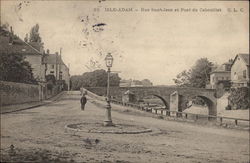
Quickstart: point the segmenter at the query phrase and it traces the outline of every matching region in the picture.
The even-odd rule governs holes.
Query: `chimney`
[[[55,52],[56,57],[55,55],[56,59],[55,61],[56,69],[56,77],[55,75],[57,81],[58,79],[58,52]]]
[[[13,34],[13,30],[11,25],[10,30],[11,34]]]
[[[60,57],[62,53],[62,48],[60,48]]]

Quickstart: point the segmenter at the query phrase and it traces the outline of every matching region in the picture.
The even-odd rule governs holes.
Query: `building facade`
[[[229,82],[230,84],[231,78],[231,73],[230,71],[231,67],[231,63],[225,63],[213,69],[211,73],[210,74],[210,86],[212,89],[216,89],[220,87],[230,87]]]
[[[67,88],[63,88],[68,90],[68,88],[70,84],[70,76],[69,69],[65,64],[62,59],[61,55],[60,55],[57,53],[53,54],[45,54],[44,59],[44,63],[46,67],[45,75],[54,75],[55,79],[58,81],[65,81],[66,85],[67,83]]]
[[[237,54],[235,58],[232,65],[231,70],[231,77],[232,87],[245,87],[249,86],[249,54]]]

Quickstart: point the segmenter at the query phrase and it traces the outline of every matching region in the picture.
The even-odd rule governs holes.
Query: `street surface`
[[[154,118],[147,113],[136,111],[130,108],[126,108],[112,104],[112,121],[116,124],[128,123],[153,129],[153,133],[133,134],[110,134],[92,133],[72,131],[65,129],[65,125],[85,122],[92,123],[102,123],[104,119],[105,111],[102,104],[97,104],[95,100],[89,98],[84,111],[80,111],[80,97],[79,92],[71,92],[70,94],[64,95],[57,101],[48,105],[43,106],[23,111],[1,115],[1,151],[2,161],[14,161],[67,162],[137,162],[150,162],[154,163],[158,162],[181,163],[191,162],[202,163],[206,162],[245,163],[249,163],[249,131],[220,128],[213,126],[205,126],[182,122],[170,121],[158,118]],[[86,125],[86,129],[90,129],[88,125]]]

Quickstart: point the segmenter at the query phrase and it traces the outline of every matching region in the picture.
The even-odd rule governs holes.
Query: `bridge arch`
[[[204,101],[207,105],[208,109],[208,115],[211,115],[216,116],[217,114],[217,105],[216,100],[215,102],[212,98],[211,100],[210,98],[203,95],[195,95],[190,97],[193,99],[196,99],[194,98],[198,97],[204,100]]]
[[[166,100],[162,97],[158,95],[154,94],[153,95],[153,96],[158,97],[160,100],[161,98],[161,100],[164,104],[165,105],[165,109],[169,110],[169,106]]]
[[[159,98],[157,99],[161,99],[160,100],[165,107],[166,110],[169,110],[170,106],[169,108],[169,104],[165,98],[157,94],[152,94],[154,93],[150,94],[152,93],[145,95],[144,95],[139,98],[142,99],[146,99],[144,98],[148,99],[146,98],[152,98],[153,96]]]

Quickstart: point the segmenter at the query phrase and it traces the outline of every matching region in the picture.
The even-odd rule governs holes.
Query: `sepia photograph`
[[[214,0],[177,0],[58,0],[0,0],[0,154],[0,162],[7,163],[169,163],[250,163],[250,107],[249,22],[249,1],[243,0]]]

